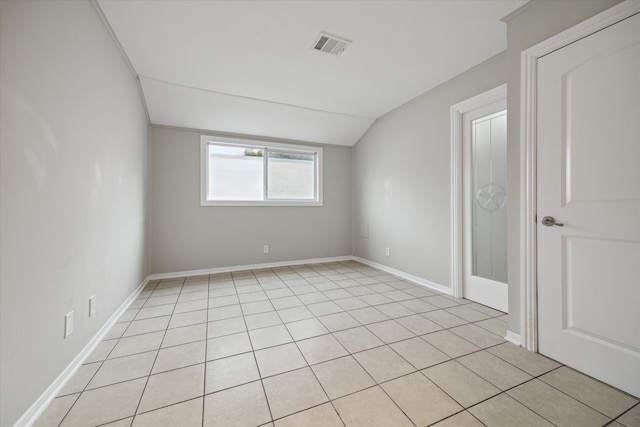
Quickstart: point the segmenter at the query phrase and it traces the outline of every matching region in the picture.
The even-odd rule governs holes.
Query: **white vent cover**
[[[352,41],[346,39],[329,34],[325,32],[321,32],[316,38],[312,47],[314,49],[318,51],[324,52],[335,56],[339,56]]]

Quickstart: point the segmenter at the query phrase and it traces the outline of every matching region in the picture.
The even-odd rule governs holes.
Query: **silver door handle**
[[[556,222],[554,217],[549,216],[545,216],[542,220],[542,224],[549,227],[552,226],[565,226],[563,225],[565,224]]]

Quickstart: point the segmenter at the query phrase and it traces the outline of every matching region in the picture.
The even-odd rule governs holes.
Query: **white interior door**
[[[539,352],[640,397],[640,15],[636,15],[538,59],[537,162],[538,326]]]
[[[463,233],[464,247],[464,268],[463,293],[464,297],[505,312],[508,308],[507,273],[507,221],[506,212],[507,192],[507,175],[506,100],[502,100],[463,114],[463,121],[464,219]]]

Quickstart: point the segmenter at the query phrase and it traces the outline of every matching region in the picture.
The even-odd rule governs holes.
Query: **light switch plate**
[[[96,296],[94,295],[89,298],[89,317],[91,317],[95,315],[96,313]]]
[[[73,310],[65,315],[65,332],[64,336],[65,338],[72,334],[73,330],[74,312]]]

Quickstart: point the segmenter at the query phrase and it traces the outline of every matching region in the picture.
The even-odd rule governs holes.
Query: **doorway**
[[[452,285],[453,295],[459,298],[464,297],[505,312],[508,311],[506,275],[506,96],[506,84],[451,106],[451,109],[452,231]]]
[[[637,283],[640,261],[640,190],[640,147],[637,136],[640,130],[636,117],[640,107],[640,83],[635,72],[640,64],[640,14],[640,3],[625,2],[606,11],[594,18],[523,52],[523,101],[522,105],[523,151],[521,174],[524,183],[523,206],[523,310],[523,343],[529,350],[538,351],[636,396],[640,396],[640,342],[636,327],[640,319],[637,308],[640,301]]]

